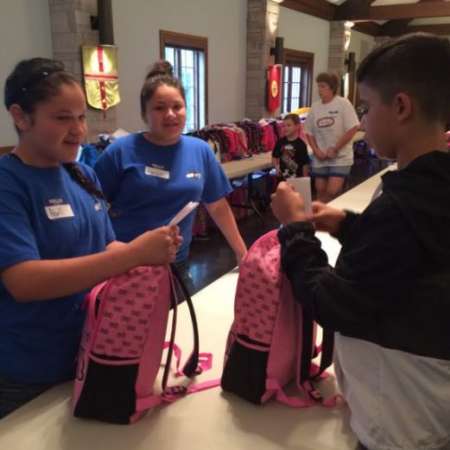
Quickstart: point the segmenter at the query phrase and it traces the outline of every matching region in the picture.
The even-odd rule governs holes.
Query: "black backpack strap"
[[[167,386],[168,377],[170,372],[171,363],[173,352],[173,345],[175,342],[176,327],[177,319],[177,295],[176,291],[177,287],[174,281],[174,277],[169,267],[169,276],[171,287],[171,297],[170,295],[171,303],[171,308],[173,311],[172,316],[172,320],[170,337],[169,344],[166,361],[164,368],[163,376],[162,381],[162,391],[164,392]]]
[[[310,379],[311,363],[313,356],[313,348],[314,324],[313,317],[311,309],[306,307],[303,305],[298,307],[302,308],[301,309],[302,324],[301,322],[301,336],[298,337],[301,339],[302,347],[300,362],[300,384]]]
[[[311,309],[301,306],[302,310],[302,336],[300,336],[301,342],[303,343],[300,364],[300,381],[301,383],[311,378],[311,361],[316,356],[315,352],[313,339],[314,333],[314,324],[313,315]],[[314,378],[318,378],[333,362],[334,341],[334,331],[329,329],[323,329],[321,351],[320,367],[318,372],[314,374]]]
[[[197,373],[199,361],[199,337],[198,324],[192,300],[190,295],[176,267],[172,263],[171,269],[174,276],[175,286],[178,295],[175,301],[185,299],[187,304],[191,319],[193,330],[193,350],[191,355],[183,368],[183,373],[188,377],[192,377]]]

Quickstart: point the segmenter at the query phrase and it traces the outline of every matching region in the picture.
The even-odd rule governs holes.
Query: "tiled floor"
[[[190,271],[193,278],[196,292],[212,282],[233,268],[236,264],[233,253],[223,237],[217,230],[212,230],[206,239],[194,238],[191,248],[190,261]],[[255,215],[250,216],[238,222],[239,228],[247,246],[251,245],[257,238],[266,232],[278,226],[277,220],[273,217],[269,207],[263,212],[263,221]],[[356,160],[349,178],[346,184],[346,190],[350,189],[362,182],[388,165],[384,162],[374,158]]]

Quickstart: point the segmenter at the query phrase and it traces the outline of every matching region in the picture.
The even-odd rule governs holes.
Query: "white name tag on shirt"
[[[60,204],[58,205],[46,206],[45,209],[47,217],[51,220],[55,220],[60,219],[74,217],[74,214],[72,208],[70,204]]]
[[[145,174],[151,176],[153,176],[164,179],[170,179],[170,172],[166,170],[154,167],[149,166],[145,166]]]
[[[311,188],[311,184],[310,177],[291,177],[286,180],[287,184],[293,187],[302,197],[304,201],[305,209],[306,214],[311,215],[312,213],[312,205]]]
[[[202,176],[200,172],[196,172],[192,171],[194,172],[189,172],[186,174],[186,178],[191,179],[201,179]]]

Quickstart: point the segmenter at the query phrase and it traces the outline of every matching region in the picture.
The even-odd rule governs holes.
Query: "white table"
[[[328,409],[318,406],[303,410],[292,409],[272,401],[264,406],[255,406],[229,394],[223,394],[220,387],[189,396],[167,407],[157,408],[136,424],[128,426],[107,424],[72,418],[69,405],[72,386],[68,383],[52,389],[0,421],[0,450],[223,450],[284,450],[288,449],[315,450],[355,450],[356,440],[348,425],[348,408]],[[234,295],[237,273],[232,271],[205,288],[194,296],[199,324],[202,351],[213,351],[215,360],[213,370],[201,375],[199,381],[220,376],[227,332],[232,320]],[[360,210],[366,206],[380,177],[376,175],[333,202],[337,206]],[[186,306],[182,305],[179,310],[177,341],[186,351],[190,350],[190,328]],[[320,232],[320,237],[331,261],[335,260],[339,247],[336,241]],[[333,379],[325,382],[327,390],[335,390]]]
[[[247,187],[246,200],[244,204],[232,204],[231,206],[242,208],[251,209],[262,219],[264,218],[253,200],[253,172],[269,169],[273,166],[271,152],[266,152],[250,156],[252,157],[239,160],[226,162],[221,164],[227,177],[231,180],[247,176]],[[266,197],[269,198],[269,192]]]
[[[226,175],[230,179],[239,178],[249,174],[256,171],[266,169],[272,167],[272,161],[271,152],[265,152],[263,153],[257,154],[245,159],[231,161],[223,163],[221,165]]]

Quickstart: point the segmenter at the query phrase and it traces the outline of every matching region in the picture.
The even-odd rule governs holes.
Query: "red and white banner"
[[[270,65],[267,72],[268,87],[267,98],[267,108],[269,112],[274,112],[280,107],[281,101],[281,83],[282,65],[280,64]]]
[[[117,47],[113,46],[102,46],[82,46],[83,65],[85,88],[88,104],[94,108],[105,111],[111,107],[117,105],[120,101],[117,61]]]

